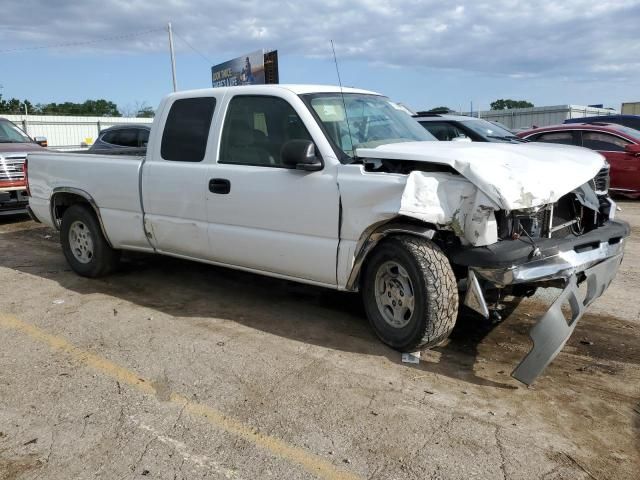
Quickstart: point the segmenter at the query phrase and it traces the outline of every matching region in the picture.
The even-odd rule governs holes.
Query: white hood
[[[488,197],[503,209],[510,210],[532,207],[555,202],[562,196],[593,178],[604,164],[604,157],[597,153],[581,147],[539,143],[526,143],[520,144],[450,142],[427,141],[399,143],[383,145],[376,148],[360,148],[356,150],[357,156],[361,158],[392,159],[425,162],[448,165],[472,182]]]

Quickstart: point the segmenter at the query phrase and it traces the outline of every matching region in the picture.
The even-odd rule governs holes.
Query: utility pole
[[[174,51],[173,36],[171,23],[169,21],[168,25],[169,47],[170,52],[171,64],[172,75],[173,87],[173,92],[177,91],[176,69],[175,66],[175,58]]]
[[[24,107],[25,113],[24,126],[25,134],[26,132],[28,136],[28,107],[26,102],[25,100]]]

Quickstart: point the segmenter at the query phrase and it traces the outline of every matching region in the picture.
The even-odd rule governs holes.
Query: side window
[[[115,131],[114,144],[125,147],[137,147],[138,143],[137,139],[138,133],[137,129],[132,128],[130,129],[119,129]]]
[[[104,142],[115,145],[116,137],[116,131],[112,130],[107,132],[103,134],[101,140]]]
[[[138,132],[138,146],[143,148],[147,147],[148,143],[149,135],[150,131],[146,129],[139,129]]]
[[[565,131],[563,132],[554,132],[544,133],[538,136],[535,140],[536,142],[552,143],[570,145],[575,145],[574,137],[572,131]]]
[[[463,131],[454,125],[443,122],[435,122],[427,121],[425,122],[421,122],[421,125],[425,128],[440,141],[450,141],[456,138],[466,138],[467,136]]]
[[[197,98],[188,98],[176,100],[172,105],[166,120],[161,143],[161,157],[166,160],[190,162],[201,162],[204,158],[208,137],[216,102],[214,97],[199,97]]]
[[[223,129],[219,163],[237,164],[261,166],[282,167],[281,152],[283,144],[292,139],[299,139],[312,140],[304,124],[291,105],[283,99],[277,97],[259,96],[235,96],[230,102]]]
[[[590,149],[602,151],[624,151],[626,145],[630,143],[616,136],[600,132],[584,131],[582,133],[583,146]]]

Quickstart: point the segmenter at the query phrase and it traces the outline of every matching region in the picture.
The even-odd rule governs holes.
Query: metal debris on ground
[[[408,363],[417,364],[420,362],[420,358],[421,352],[419,351],[417,352],[408,352],[402,353],[402,362],[404,363]]]

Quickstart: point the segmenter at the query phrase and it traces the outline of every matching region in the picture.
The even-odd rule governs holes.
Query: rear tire
[[[385,240],[374,250],[363,273],[362,283],[363,299],[366,312],[373,330],[384,343],[398,350],[406,352],[437,345],[448,337],[455,324],[458,310],[458,293],[456,280],[448,259],[439,247],[427,239],[413,236],[397,236]]]
[[[108,274],[117,268],[120,256],[120,252],[111,248],[105,238],[95,214],[88,206],[81,204],[73,204],[64,213],[61,224],[60,238],[63,252],[73,271],[82,276],[94,278]]]

